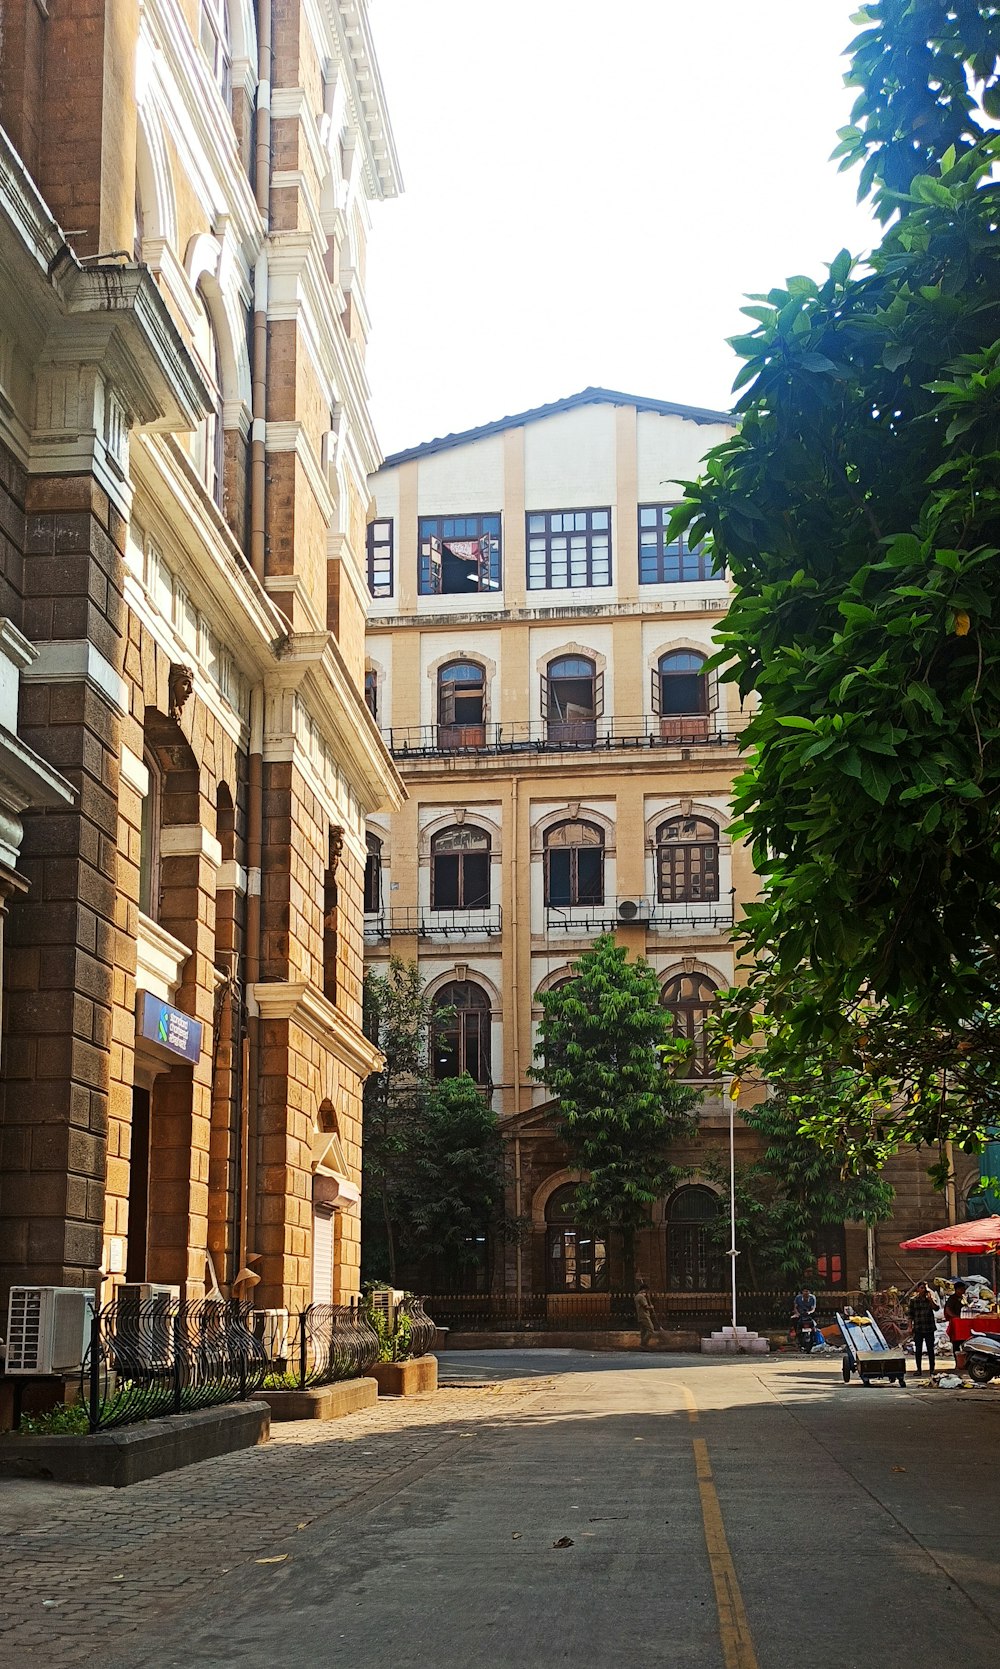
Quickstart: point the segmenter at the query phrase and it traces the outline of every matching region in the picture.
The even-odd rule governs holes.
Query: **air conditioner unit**
[[[10,1291],[8,1308],[6,1371],[8,1375],[22,1374],[39,1376],[74,1371],[80,1368],[88,1348],[94,1300],[90,1289],[44,1286],[15,1286]]]
[[[143,1282],[145,1283],[124,1283],[116,1289],[115,1298],[121,1301],[144,1302],[157,1298],[180,1300],[181,1293],[179,1285],[168,1285]]]
[[[623,923],[627,924],[647,919],[649,914],[649,907],[647,901],[641,897],[623,898],[618,900],[617,909],[617,918]]]
[[[114,1351],[119,1369],[124,1373],[169,1368],[174,1360],[174,1317],[171,1306],[180,1299],[180,1287],[150,1283],[125,1283],[116,1290]]]
[[[405,1291],[388,1287],[373,1289],[370,1294],[370,1303],[373,1311],[384,1315],[390,1325],[394,1324],[396,1311],[405,1298]]]
[[[269,1309],[254,1312],[253,1323],[253,1332],[262,1345],[267,1357],[272,1361],[287,1359],[290,1354],[289,1313],[287,1309]]]

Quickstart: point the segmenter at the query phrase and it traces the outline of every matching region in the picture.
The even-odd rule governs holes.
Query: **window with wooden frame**
[[[366,837],[366,860],[364,880],[364,914],[378,914],[382,907],[382,841],[369,833]]]
[[[597,672],[594,660],[583,656],[563,656],[549,662],[541,681],[542,714],[546,721],[548,741],[560,744],[594,744],[597,732],[596,720],[603,714],[604,698],[604,675]]]
[[[372,598],[385,598],[393,596],[394,552],[394,526],[392,518],[377,518],[368,524],[366,534],[368,588]]]
[[[656,854],[657,895],[659,902],[670,904],[717,901],[719,897],[719,829],[707,819],[691,816],[678,816],[661,823],[656,832]]]
[[[223,395],[221,362],[217,335],[204,292],[198,291],[200,310],[194,333],[194,348],[202,369],[207,375],[213,399],[213,407],[202,419],[192,436],[191,457],[195,469],[215,504],[221,509],[223,505],[225,434],[223,424]]]
[[[324,874],[322,959],[323,975],[323,994],[332,1003],[336,1003],[338,992],[339,928],[339,893],[337,876],[344,834],[339,829],[330,833],[328,865]]]
[[[822,1289],[843,1289],[846,1285],[846,1237],[845,1228],[842,1224],[822,1224],[815,1227],[813,1240],[817,1285]]]
[[[452,661],[439,670],[437,680],[438,700],[438,746],[444,748],[479,748],[485,745],[485,721],[486,681],[484,668],[475,662]]]
[[[418,524],[419,556],[419,595],[470,595],[475,593],[499,591],[501,584],[501,516],[497,513],[446,517],[420,517]]]
[[[639,584],[668,584],[703,581],[718,578],[711,555],[704,544],[689,545],[686,533],[681,533],[670,539],[667,526],[676,504],[640,505],[638,509]]]
[[[142,757],[148,773],[148,789],[140,804],[139,882],[138,909],[149,918],[157,921],[159,914],[159,855],[162,806],[162,780],[160,770],[152,755],[147,752]]]
[[[713,1191],[702,1186],[693,1185],[681,1188],[670,1201],[667,1220],[667,1284],[670,1291],[719,1291],[724,1281],[723,1253],[712,1231],[719,1215],[719,1198]]]
[[[434,1015],[431,1028],[431,1068],[434,1081],[457,1077],[467,1072],[479,1085],[489,1085],[491,1081],[491,1032],[492,1016],[490,1000],[485,990],[472,980],[453,981],[438,990],[433,999]]]
[[[201,0],[199,38],[201,49],[207,61],[214,80],[228,110],[231,104],[232,78],[232,49],[228,0]]]
[[[708,1078],[714,1075],[714,1066],[709,1054],[704,1022],[714,1010],[717,999],[717,988],[711,980],[697,973],[683,973],[670,979],[663,988],[662,1003],[672,1016],[673,1037],[690,1042],[692,1050],[680,1069],[680,1076],[686,1079]]]
[[[450,827],[433,835],[431,845],[431,909],[479,910],[490,907],[491,838],[485,830],[464,824]]]
[[[586,820],[577,819],[560,822],[546,832],[544,842],[544,902],[547,907],[560,908],[599,905],[604,903],[604,834],[598,826]]]
[[[374,719],[378,721],[378,675],[374,669],[369,668],[365,670],[364,681],[364,697],[365,703]]]
[[[553,1293],[589,1292],[606,1290],[608,1282],[607,1231],[581,1225],[577,1220],[576,1184],[567,1184],[554,1191],[547,1201],[545,1209],[547,1290]]]
[[[611,508],[600,509],[529,512],[526,517],[527,561],[527,589],[562,589],[604,587],[611,585]]]
[[[661,655],[652,673],[652,705],[654,714],[659,716],[661,734],[666,738],[697,740],[708,735],[711,714],[718,708],[718,680],[704,671],[706,657],[694,651],[676,650]]]

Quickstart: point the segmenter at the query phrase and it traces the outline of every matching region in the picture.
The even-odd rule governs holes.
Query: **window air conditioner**
[[[642,897],[636,898],[622,898],[618,900],[617,911],[618,920],[624,923],[631,923],[643,920],[648,917],[648,905]]]
[[[20,1374],[40,1376],[78,1370],[88,1348],[94,1294],[88,1289],[46,1286],[15,1286],[10,1291],[8,1309],[6,1371],[8,1375]]]

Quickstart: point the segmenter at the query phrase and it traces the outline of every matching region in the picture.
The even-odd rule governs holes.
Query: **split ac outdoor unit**
[[[152,1283],[125,1283],[116,1290],[115,1347],[119,1365],[125,1371],[162,1369],[171,1366],[174,1360],[174,1320],[170,1306],[180,1298],[180,1286],[160,1285]]]
[[[645,919],[648,915],[648,905],[642,897],[636,898],[622,898],[618,900],[617,911],[618,919],[624,923],[630,923]]]
[[[47,1286],[15,1286],[10,1290],[8,1310],[6,1371],[8,1375],[49,1375],[78,1370],[82,1363],[88,1347],[94,1294],[88,1289]]]
[[[396,1310],[403,1301],[405,1294],[403,1290],[386,1287],[372,1290],[370,1300],[373,1311],[383,1314],[390,1324],[394,1323]]]
[[[180,1300],[180,1285],[169,1285],[145,1283],[125,1283],[118,1287],[115,1293],[116,1299],[137,1302],[144,1302],[157,1298]]]
[[[273,1361],[287,1359],[290,1353],[289,1324],[289,1313],[287,1309],[269,1309],[254,1312],[253,1325],[254,1334],[261,1343],[269,1360]]]

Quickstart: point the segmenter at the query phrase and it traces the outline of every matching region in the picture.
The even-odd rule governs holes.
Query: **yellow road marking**
[[[697,1423],[698,1419],[698,1408],[693,1394],[689,1387],[685,1384],[681,1384],[679,1387],[683,1395],[690,1423]]]
[[[725,1669],[758,1669],[758,1661],[754,1650],[742,1597],[725,1533],[721,1511],[713,1480],[706,1441],[700,1438],[692,1438],[707,1550],[714,1584]]]

